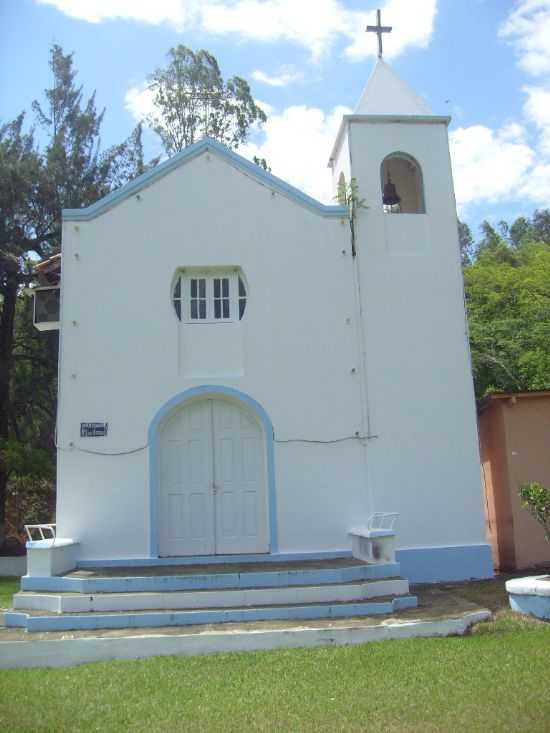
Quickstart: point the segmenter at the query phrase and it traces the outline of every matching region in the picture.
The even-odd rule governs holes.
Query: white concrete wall
[[[454,197],[445,124],[369,122],[351,122],[351,154],[361,196],[365,197],[370,208],[358,212],[358,256],[365,307],[364,329],[367,346],[367,385],[371,432],[379,437],[369,443],[369,478],[375,511],[399,511],[398,547],[484,543],[485,539],[481,495],[475,405],[467,338]],[[412,155],[422,167],[425,192],[426,214],[383,214],[380,191],[380,164],[385,157],[396,150]]]
[[[354,328],[345,321],[353,318],[352,268],[347,222],[326,218],[252,180],[215,154],[203,154],[144,190],[139,201],[134,196],[91,222],[64,224],[61,372],[60,376],[58,534],[79,539],[83,558],[148,555],[149,481],[147,450],[124,456],[94,456],[72,448],[112,453],[146,446],[148,425],[163,403],[189,387],[212,382],[241,390],[260,402],[272,419],[276,439],[328,440],[352,435],[360,428],[359,381],[351,371],[358,362]],[[280,443],[275,447],[275,462],[280,550],[339,549],[347,545],[346,529],[367,511],[361,445],[355,441],[326,446]],[[240,266],[250,287],[246,313],[241,323],[242,375],[235,374],[233,355],[224,362],[224,349],[219,350],[216,378],[187,377],[178,354],[178,344],[192,338],[198,351],[206,333],[201,324],[185,325],[177,320],[171,301],[171,284],[176,267],[221,266]],[[80,421],[108,421],[108,438],[79,438]],[[208,331],[232,327],[224,323],[206,327]]]
[[[59,423],[58,534],[80,541],[81,558],[142,557],[149,555],[149,467],[147,450],[116,456],[92,455],[83,451],[123,452],[146,446],[148,425],[162,404],[187,388],[213,382],[243,391],[262,404],[272,420],[276,440],[332,440],[365,430],[361,382],[364,378],[358,332],[356,296],[347,222],[321,216],[250,178],[216,154],[203,154],[100,216],[88,222],[64,224]],[[467,355],[454,205],[444,127],[436,126],[352,125],[352,155],[362,197],[379,202],[380,160],[394,149],[411,153],[423,167],[428,215],[410,224],[425,237],[385,231],[386,221],[378,204],[359,215],[358,230],[362,290],[366,303],[367,377],[372,431],[380,436],[368,444],[368,478],[364,446],[357,440],[326,445],[311,443],[275,443],[275,468],[280,552],[349,548],[348,529],[362,523],[371,510],[399,510],[398,546],[483,542],[483,530],[471,379]],[[201,349],[201,326],[179,324],[170,301],[174,270],[184,267],[233,266],[242,268],[249,287],[248,305],[240,327],[241,370],[220,351],[217,378],[188,377],[179,352],[180,344]],[[108,421],[108,438],[80,439],[80,421]],[[412,253],[401,252],[410,237]]]

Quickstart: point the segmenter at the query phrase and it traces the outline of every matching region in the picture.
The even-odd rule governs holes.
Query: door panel
[[[260,425],[239,406],[223,400],[209,399],[189,404],[169,418],[160,433],[160,493],[159,534],[160,554],[165,556],[180,555],[258,553],[269,551],[267,512],[267,499],[263,433]]]
[[[214,450],[214,469],[216,517],[216,553],[221,554],[256,553],[269,552],[267,516],[263,434],[260,425],[235,404],[218,400],[213,402]]]
[[[211,406],[208,400],[191,404],[176,412],[161,429],[160,440],[160,473],[159,552],[164,556],[211,554],[215,552],[211,412]]]

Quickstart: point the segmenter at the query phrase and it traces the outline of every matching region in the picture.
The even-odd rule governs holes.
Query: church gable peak
[[[347,208],[339,205],[325,205],[283,180],[264,170],[258,165],[248,160],[219,142],[210,138],[203,138],[140,176],[91,205],[81,209],[63,209],[63,221],[88,221],[104,213],[131,196],[135,196],[164,176],[203,154],[214,154],[260,184],[323,216],[332,217],[347,216]]]

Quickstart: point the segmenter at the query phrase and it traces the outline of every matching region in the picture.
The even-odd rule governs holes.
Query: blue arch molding
[[[217,395],[225,396],[237,401],[250,409],[260,421],[265,434],[267,474],[268,512],[270,547],[270,554],[278,553],[277,511],[275,489],[274,458],[274,435],[272,423],[265,409],[255,400],[248,395],[236,389],[218,385],[200,385],[186,390],[176,395],[169,400],[158,410],[150,424],[148,432],[150,483],[150,508],[149,551],[152,558],[158,558],[158,514],[157,507],[159,486],[158,485],[158,447],[157,442],[158,430],[162,421],[170,411],[197,397],[209,397]]]
[[[239,170],[254,178],[260,183],[273,189],[313,211],[326,217],[348,217],[348,211],[345,206],[325,205],[253,163],[211,138],[205,138],[200,141],[189,146],[169,159],[91,205],[81,209],[64,209],[62,213],[64,221],[88,221],[102,214],[127,198],[138,193],[143,189],[167,174],[206,151],[217,154]]]

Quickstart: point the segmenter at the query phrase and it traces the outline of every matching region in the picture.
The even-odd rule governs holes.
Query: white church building
[[[37,326],[60,328],[56,542],[61,558],[32,561],[26,588],[33,589],[32,576],[58,574],[71,568],[168,566],[172,564],[351,559],[353,542],[384,526],[385,512],[394,520],[396,557],[403,575],[415,582],[491,577],[492,565],[484,527],[476,419],[447,129],[450,117],[435,115],[380,58],[354,113],[343,117],[328,163],[335,191],[354,180],[362,206],[324,205],[213,140],[203,139],[90,207],[64,211],[59,315],[41,314],[37,290]],[[42,547],[30,541],[29,553]]]

